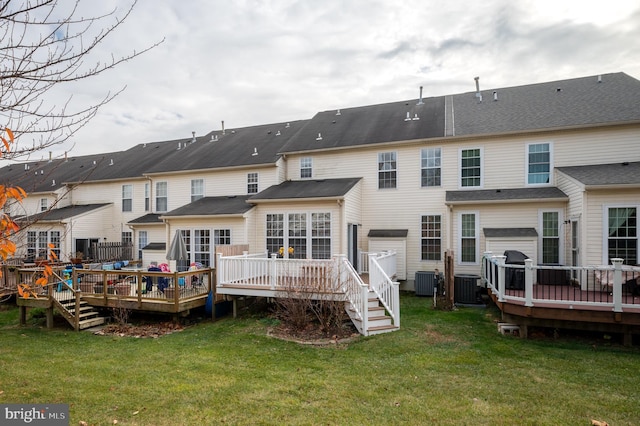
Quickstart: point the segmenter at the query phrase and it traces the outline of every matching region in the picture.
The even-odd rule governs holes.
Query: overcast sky
[[[621,71],[640,79],[640,3],[636,0],[579,1],[549,0],[491,0],[477,1],[433,0],[305,0],[295,1],[243,0],[141,0],[123,26],[94,54],[100,57],[121,56],[165,38],[163,45],[96,78],[88,84],[70,85],[56,95],[63,99],[73,93],[73,104],[84,105],[126,85],[126,90],[105,107],[54,156],[69,150],[72,156],[128,149],[138,143],[186,138],[219,129],[224,119],[226,129],[310,118],[320,111],[418,98],[420,86],[424,86],[424,97],[471,91],[475,89],[474,76],[479,76],[482,90]],[[131,3],[124,0],[84,1],[97,13]]]

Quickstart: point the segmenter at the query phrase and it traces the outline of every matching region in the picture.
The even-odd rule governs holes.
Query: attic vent
[[[290,123],[286,123],[285,128],[290,128]]]
[[[252,156],[257,156],[258,154],[257,147],[254,147],[254,153],[253,151]]]
[[[498,95],[497,91],[493,91],[493,101],[497,101],[498,99]]]
[[[178,150],[182,149],[181,148],[181,142],[178,142],[177,149]]]
[[[410,112],[407,112],[406,115],[406,119],[405,117],[404,121],[411,121]]]
[[[50,186],[55,186],[56,184],[55,179],[52,180],[52,185]]]
[[[598,75],[597,81],[598,83],[602,83],[602,75]]]
[[[557,89],[556,87],[556,92],[558,92],[558,93],[562,91],[562,88],[558,87]]]
[[[416,113],[413,118],[413,119],[411,120],[416,121],[420,119],[417,114],[418,113]]]
[[[109,165],[110,166],[114,165],[114,163],[113,159],[111,159]]]
[[[339,108],[336,113],[336,116],[340,116],[341,114],[341,112]]]
[[[276,136],[280,136],[281,134],[282,133],[278,130],[276,134]]]
[[[93,160],[93,164],[95,167],[96,163],[96,160]]]
[[[316,139],[317,141],[322,140],[322,138],[321,133],[318,133],[318,135]]]

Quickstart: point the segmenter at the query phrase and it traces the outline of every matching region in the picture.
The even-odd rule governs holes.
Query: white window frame
[[[257,194],[259,191],[259,176],[258,172],[249,172],[251,173],[247,173],[247,194]]]
[[[193,229],[192,235],[193,245],[193,251],[191,254],[193,261],[202,263],[206,266],[213,266],[213,259],[211,251],[212,247],[212,234],[211,230],[207,228],[202,229]],[[208,258],[208,262],[203,262],[203,257]],[[202,249],[203,246],[206,246],[206,249]],[[205,242],[203,244],[203,237]]]
[[[142,249],[148,245],[148,231],[143,230],[139,230],[141,231],[138,231],[138,255],[140,260],[142,260]]]
[[[457,235],[458,257],[458,265],[478,265],[480,262],[480,216],[479,211],[460,211],[457,215],[458,237]],[[462,250],[462,242],[463,238],[462,233],[462,221],[463,215],[471,214],[475,216],[474,230],[475,248],[475,262],[463,261],[462,258],[463,253]]]
[[[526,186],[546,186],[553,185],[553,143],[549,141],[541,141],[539,142],[532,142],[526,144],[525,155],[525,170],[524,168],[525,175],[524,177]],[[529,156],[530,152],[529,151],[532,146],[538,145],[542,145],[547,143],[549,151],[549,183],[529,183],[529,165]]]
[[[144,207],[144,211],[150,211],[150,185],[147,181],[144,186],[144,203],[145,203]]]
[[[483,147],[465,147],[459,149],[458,162],[458,185],[459,189],[476,189],[484,187],[484,173],[485,169],[484,164],[484,151]],[[463,152],[471,150],[479,150],[480,162],[480,180],[479,185],[469,186],[463,186],[463,176],[462,170]]]
[[[48,199],[46,198],[41,198],[40,201],[40,211],[43,212],[48,210]]]
[[[192,179],[190,183],[191,193],[191,202],[192,202],[196,201],[202,198],[204,198],[204,179],[200,178],[196,179]]]
[[[602,264],[606,265],[610,264],[608,255],[609,249],[608,245],[609,239],[609,208],[636,208],[636,250],[637,262],[640,262],[640,227],[638,222],[640,222],[640,204],[634,204],[617,203],[611,204],[603,205],[603,211],[602,215],[603,219],[602,228],[603,241],[602,242]],[[624,258],[624,264],[628,265],[628,260]]]
[[[122,184],[122,212],[133,212],[133,184]]]
[[[168,182],[166,181],[158,181],[160,182],[156,182],[156,193],[155,200],[156,212],[167,212],[168,210]],[[164,199],[166,205],[164,209],[159,208],[158,203],[159,199]],[[159,188],[161,184],[164,184],[164,195],[161,194],[160,188]]]
[[[420,157],[420,184],[422,188],[438,187],[442,186],[442,147],[425,147],[421,148]],[[423,171],[428,171],[431,170],[438,170],[438,185],[429,185],[424,183],[423,178]],[[427,154],[437,151],[437,156],[430,156]],[[437,164],[429,164],[430,160],[431,161]]]
[[[265,245],[269,251],[269,245],[266,240],[279,240],[281,246],[276,248],[273,244],[270,251],[272,253],[279,254],[279,247],[283,248],[282,258],[311,258],[314,253],[314,241],[317,248],[320,240],[327,241],[330,248],[328,259],[333,253],[334,234],[333,213],[329,210],[314,210],[312,211],[296,211],[276,212],[265,215]],[[271,217],[282,215],[281,229],[274,228],[271,230],[281,231],[281,236],[268,235],[269,229],[267,225],[267,220]],[[298,222],[301,226],[300,230],[304,231],[304,235],[292,235],[297,232],[289,226],[291,221],[304,214],[304,222]],[[300,253],[300,250],[295,250],[296,245],[289,241],[294,239],[304,240],[304,253]],[[294,253],[290,256],[287,249],[294,246]],[[329,223],[329,227],[322,227],[320,223]],[[271,221],[274,223],[281,223],[278,221]],[[328,219],[324,216],[328,214]],[[314,229],[314,224],[318,225]]]
[[[379,190],[396,189],[398,188],[398,155],[397,151],[386,151],[377,153],[377,186]],[[381,173],[393,173],[393,186],[386,187],[381,187]],[[385,169],[381,169],[381,165],[390,163],[392,162],[396,164],[393,168]],[[391,159],[387,161],[386,155],[392,155]],[[391,179],[388,180],[391,182]]]
[[[444,229],[443,215],[436,213],[426,213],[421,215],[420,216],[420,228],[421,232],[420,237],[420,244],[419,248],[420,252],[420,260],[423,262],[437,262],[442,260],[443,248],[443,227]],[[423,243],[426,241],[431,241],[434,240],[438,240],[440,248],[437,259],[425,259],[423,256]],[[439,235],[436,237],[430,235],[424,236],[424,231],[423,226],[427,223],[432,223],[423,220],[428,217],[435,217],[439,218]]]
[[[232,245],[232,230],[229,228],[218,228],[213,230],[213,246],[224,245]],[[221,240],[225,240],[222,243]]]
[[[313,177],[313,158],[311,157],[304,157],[300,158],[300,178],[303,179],[312,179]]]
[[[564,213],[563,209],[551,208],[545,209],[538,209],[538,263],[551,263],[549,262],[545,262],[543,254],[544,246],[543,242],[546,237],[544,235],[543,213],[558,213],[558,226],[557,233],[559,254],[558,255],[558,264],[564,264],[564,242],[565,238],[563,234],[564,225]]]

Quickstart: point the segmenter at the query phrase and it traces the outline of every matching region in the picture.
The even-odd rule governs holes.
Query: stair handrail
[[[368,310],[367,306],[368,300],[368,286],[364,283],[362,279],[346,256],[340,256],[342,266],[339,270],[340,287],[341,287],[347,300],[355,313],[356,318],[360,320],[362,324],[360,332],[367,336],[368,322]]]
[[[380,261],[386,266],[389,271],[395,271],[395,258],[396,254],[394,251],[385,253],[371,253],[369,256],[369,284],[371,289],[376,295],[385,309],[391,317],[395,326],[400,328],[400,312],[399,289],[399,283],[392,280],[383,266]]]

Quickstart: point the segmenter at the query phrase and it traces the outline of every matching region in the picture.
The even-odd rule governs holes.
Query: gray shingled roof
[[[205,216],[228,215],[240,215],[250,210],[253,206],[247,203],[248,196],[231,196],[205,197],[184,206],[161,215],[161,217],[192,216]]]
[[[156,162],[145,169],[145,173],[159,173],[175,171],[194,170],[229,167],[234,166],[246,166],[268,164],[274,164],[279,159],[282,148],[307,122],[306,120],[287,122],[232,129],[226,129],[224,136],[221,131],[212,132],[195,143],[185,143],[179,151],[175,143],[171,154],[163,158],[158,158]],[[145,150],[138,148],[134,150],[128,152],[133,156],[144,155]]]
[[[359,182],[361,178],[342,178],[340,179],[306,180],[296,181],[286,181],[278,185],[272,186],[250,198],[248,202],[258,202],[264,200],[279,200],[290,199],[313,198],[339,198],[345,195]]]
[[[371,229],[368,233],[368,238],[406,238],[408,234],[408,229]]]
[[[559,81],[505,88],[493,89],[481,91],[483,101],[479,102],[474,91],[453,96],[453,109],[455,117],[455,136],[518,132],[525,131],[616,123],[640,120],[640,82],[624,73],[602,74],[600,84],[597,76],[593,76]],[[494,90],[498,100],[493,100]]]
[[[622,163],[576,166],[561,167],[557,168],[558,171],[577,180],[586,186],[593,186],[640,185],[640,162],[624,162]]]
[[[547,200],[568,201],[568,196],[558,188],[554,187],[542,187],[538,188],[523,188],[505,189],[473,190],[446,191],[446,204],[459,204],[470,203],[493,202],[504,202],[527,201]]]
[[[539,236],[537,232],[534,228],[483,228],[483,232],[486,238],[531,238]]]
[[[63,221],[70,218],[91,212],[92,211],[111,205],[111,203],[100,203],[98,204],[76,205],[72,205],[54,209],[36,214],[28,217],[24,216],[17,219],[18,221],[37,222],[54,222]]]
[[[161,214],[155,213],[149,213],[128,222],[130,224],[162,224],[163,222],[160,218]]]
[[[423,99],[423,104],[419,105],[416,99],[405,101],[345,109],[328,111],[320,112],[313,117],[299,133],[295,135],[285,147],[282,152],[293,152],[365,145],[385,142],[409,140],[438,137],[444,136],[444,97],[432,97]],[[406,120],[408,112],[410,120]],[[413,120],[417,116],[418,120]]]

